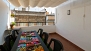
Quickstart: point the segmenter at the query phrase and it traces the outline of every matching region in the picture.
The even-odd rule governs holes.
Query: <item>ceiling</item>
[[[10,3],[16,7],[21,7],[19,6],[26,7],[37,7],[35,6],[40,7],[54,7],[58,6],[58,5],[63,3],[64,2],[68,0],[8,0]]]

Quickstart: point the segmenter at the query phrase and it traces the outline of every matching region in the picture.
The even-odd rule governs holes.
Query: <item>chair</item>
[[[13,46],[14,42],[14,40],[12,36],[13,35],[8,35],[5,39],[5,45],[8,46],[9,51],[10,51]]]
[[[13,29],[18,36],[21,30],[21,28],[16,28],[18,29]]]
[[[38,35],[42,38],[43,29],[39,28],[38,32],[36,32],[40,34]]]
[[[12,35],[9,35],[10,43],[11,47],[13,47],[15,41]]]
[[[54,47],[52,51],[63,51],[64,49],[62,43],[60,41],[53,38],[50,41],[47,47],[50,49],[50,45],[51,45],[52,41],[54,42]],[[50,51],[51,51],[51,50]]]
[[[6,42],[2,45],[0,45],[0,50],[3,51],[10,51],[8,46],[7,46]]]
[[[10,41],[10,36],[8,36],[5,38],[5,42],[6,44],[4,45],[8,46],[9,51],[11,50],[11,44],[10,43],[11,39]]]
[[[15,41],[12,35],[9,35],[10,39],[10,40]]]
[[[49,34],[47,32],[43,32],[42,37],[42,39],[47,46],[47,42]]]
[[[12,30],[12,34],[11,34],[14,40],[15,41],[17,37],[15,34],[15,30]]]
[[[19,35],[19,34],[18,30],[15,30],[16,34]]]
[[[6,51],[4,47],[2,46],[4,45],[0,45],[0,51]]]

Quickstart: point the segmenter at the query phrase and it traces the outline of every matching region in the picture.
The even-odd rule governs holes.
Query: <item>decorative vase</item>
[[[13,29],[13,26],[15,25],[10,25],[10,29]]]

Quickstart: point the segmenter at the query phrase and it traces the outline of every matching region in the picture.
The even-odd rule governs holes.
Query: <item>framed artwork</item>
[[[67,10],[67,15],[70,15],[70,10]]]

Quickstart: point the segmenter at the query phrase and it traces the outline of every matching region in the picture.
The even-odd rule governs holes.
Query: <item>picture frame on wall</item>
[[[70,10],[67,10],[67,15],[70,15]]]

